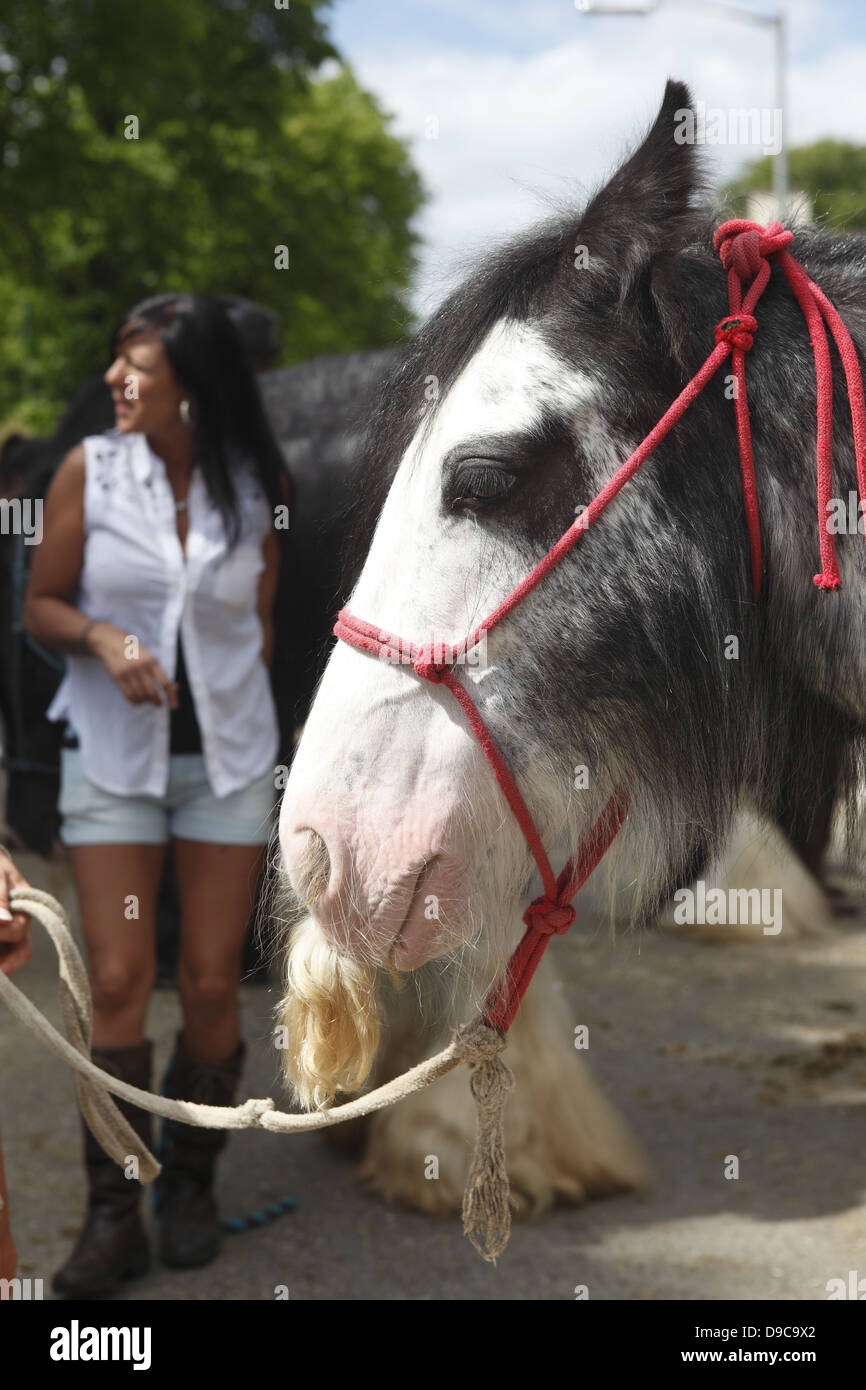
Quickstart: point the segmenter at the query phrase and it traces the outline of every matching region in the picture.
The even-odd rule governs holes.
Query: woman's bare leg
[[[239,1040],[238,991],[243,949],[264,852],[264,846],[236,846],[177,839],[173,842],[181,911],[181,933],[178,986],[183,1013],[185,1043],[190,1052],[206,1061],[221,1061],[233,1055]]]
[[[89,961],[89,973],[93,999],[93,1044],[100,1048],[123,1048],[142,1042],[148,1007],[155,976],[155,909],[165,852],[164,845],[100,844],[74,847],[68,850],[76,885]]]

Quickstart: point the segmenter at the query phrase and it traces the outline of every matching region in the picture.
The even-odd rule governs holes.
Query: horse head
[[[548,851],[566,856],[587,833],[617,786],[626,786],[633,808],[623,837],[634,873],[633,911],[644,919],[697,872],[723,836],[744,784],[765,785],[768,748],[792,744],[797,702],[772,694],[777,682],[800,689],[791,634],[814,597],[796,564],[814,535],[813,478],[791,463],[809,435],[808,344],[795,308],[774,286],[766,294],[766,354],[754,354],[764,415],[755,424],[755,454],[763,452],[767,577],[759,608],[754,606],[729,376],[720,375],[564,560],[481,643],[463,652],[459,675],[508,764]],[[376,407],[361,487],[377,525],[348,606],[375,627],[435,651],[459,643],[505,598],[594,498],[705,359],[726,304],[724,271],[713,251],[711,220],[701,205],[695,148],[680,138],[688,90],[670,81],[657,117],[642,143],[580,213],[567,212],[491,253],[423,328]],[[287,1067],[303,1099],[315,1102],[362,1083],[378,1040],[377,979],[456,962],[463,987],[455,1011],[476,1006],[502,972],[520,931],[520,909],[531,890],[534,859],[451,692],[425,680],[387,642],[373,655],[340,643],[331,656],[297,751],[281,809],[280,838],[285,872],[309,915],[295,931],[287,956]],[[827,674],[840,619],[838,607],[808,659]],[[800,332],[800,353],[773,376],[769,354]],[[788,589],[787,626],[773,616]]]

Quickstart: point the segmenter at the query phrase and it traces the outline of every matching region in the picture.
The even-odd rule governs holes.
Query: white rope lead
[[[65,1039],[8,976],[0,971],[0,999],[39,1040],[75,1070],[80,1106],[86,1123],[103,1150],[123,1167],[131,1155],[138,1159],[140,1181],[149,1183],[160,1173],[160,1165],[110,1098],[112,1094],[152,1113],[195,1126],[220,1129],[262,1128],[278,1134],[322,1129],[369,1115],[429,1086],[464,1060],[473,1070],[473,1092],[482,1070],[492,1065],[509,1070],[498,1056],[505,1039],[478,1020],[459,1030],[447,1048],[379,1088],[345,1104],[311,1113],[291,1114],[276,1109],[271,1098],[249,1099],[237,1107],[211,1106],[164,1097],[134,1087],[97,1067],[90,1057],[92,1038],[92,1002],[87,972],[60,904],[50,894],[34,888],[12,890],[9,904],[15,911],[28,913],[44,927],[56,948],[59,964],[59,998]],[[494,1260],[507,1243],[509,1219],[508,1182],[504,1169],[500,1119],[479,1124],[478,1140],[464,1203],[464,1229],[485,1259]],[[489,1229],[489,1217],[484,1217],[485,1231],[477,1237],[475,1210],[496,1211],[495,1231]],[[489,1132],[498,1152],[494,1163],[486,1163],[478,1148]],[[479,1198],[479,1175],[482,1171],[490,1174],[485,1183],[496,1190]],[[506,1079],[497,1089],[504,1101],[508,1088]]]

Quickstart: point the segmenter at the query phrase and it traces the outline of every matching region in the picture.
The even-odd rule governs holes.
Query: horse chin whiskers
[[[322,1108],[330,1103],[338,1092],[358,1091],[369,1077],[379,1044],[382,1022],[382,1010],[379,994],[380,969],[368,960],[343,955],[329,942],[312,918],[307,917],[292,929],[286,959],[285,994],[278,1007],[278,1019],[284,1031],[283,1069],[285,1078],[305,1109]]]

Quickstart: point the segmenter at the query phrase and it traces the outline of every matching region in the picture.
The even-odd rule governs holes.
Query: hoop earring
[[[191,406],[189,400],[185,399],[179,403],[179,412],[180,418],[183,424],[188,427],[191,425]]]

